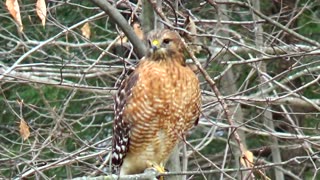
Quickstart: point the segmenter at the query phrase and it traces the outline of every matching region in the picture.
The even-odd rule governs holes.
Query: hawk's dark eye
[[[171,40],[169,39],[164,39],[163,42],[165,44],[169,44]]]

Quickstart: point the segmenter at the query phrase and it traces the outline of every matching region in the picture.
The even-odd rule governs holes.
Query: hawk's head
[[[183,54],[183,46],[182,39],[179,35],[179,34],[174,31],[166,29],[162,30],[151,31],[147,37],[149,48],[150,49],[147,56],[152,60],[158,61],[162,60],[177,59],[184,59]]]

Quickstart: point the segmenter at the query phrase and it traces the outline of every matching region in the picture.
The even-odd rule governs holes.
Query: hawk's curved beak
[[[160,42],[157,40],[153,40],[151,43],[151,47],[153,51],[157,51],[155,50],[159,49],[160,45]]]

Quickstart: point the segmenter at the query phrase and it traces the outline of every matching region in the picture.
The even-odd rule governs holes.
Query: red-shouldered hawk
[[[142,173],[146,169],[154,165],[164,165],[168,159],[173,149],[187,130],[197,124],[200,112],[201,104],[201,94],[199,82],[195,74],[185,63],[182,40],[178,33],[168,30],[161,30],[150,33],[148,40],[151,47],[149,52],[139,63],[136,69],[122,82],[115,99],[115,117],[113,130],[112,165],[115,172],[121,175]]]

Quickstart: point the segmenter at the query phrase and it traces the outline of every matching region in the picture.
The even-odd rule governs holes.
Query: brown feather
[[[115,139],[113,145],[113,153],[120,153],[122,158],[115,161],[114,166],[121,166],[120,171],[120,175],[141,173],[149,166],[148,162],[161,163],[166,163],[173,149],[182,137],[196,122],[200,115],[201,99],[201,94],[198,79],[191,69],[185,65],[185,60],[183,56],[183,49],[180,36],[175,32],[167,30],[153,32],[149,39],[152,40],[157,39],[160,43],[159,49],[150,52],[146,57],[142,59],[132,75],[127,79],[122,87],[124,91],[120,89],[117,98],[116,105],[115,126],[121,122],[128,127],[118,126],[114,129]],[[127,144],[120,144],[122,138],[130,138]],[[128,146],[122,151],[121,145]],[[164,45],[164,39],[170,39]],[[123,96],[123,92],[130,94]],[[118,107],[123,109],[118,111]],[[121,156],[116,154],[117,158]]]

